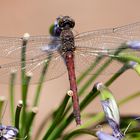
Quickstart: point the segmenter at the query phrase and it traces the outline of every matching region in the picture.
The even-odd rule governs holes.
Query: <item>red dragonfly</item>
[[[97,57],[103,56],[102,60],[90,74],[94,74],[95,70],[100,67],[105,60],[117,54],[115,53],[118,49],[122,49],[124,53],[128,54],[132,53],[139,54],[139,47],[135,46],[131,46],[126,42],[131,41],[140,41],[140,22],[135,23],[127,25],[121,27],[105,29],[91,31],[82,33],[75,35],[72,30],[75,25],[75,21],[71,17],[67,16],[61,16],[57,18],[50,31],[51,35],[49,36],[44,35],[40,36],[32,36],[27,39],[20,37],[0,37],[0,56],[5,59],[4,64],[0,64],[0,79],[2,83],[9,81],[9,77],[10,71],[15,70],[17,71],[17,79],[21,78],[20,77],[21,67],[21,63],[19,60],[21,57],[21,50],[25,44],[26,41],[27,45],[25,54],[26,56],[26,67],[21,69],[26,69],[26,73],[31,72],[35,75],[32,78],[32,82],[37,82],[44,63],[51,57],[51,60],[48,67],[47,72],[46,81],[60,76],[68,71],[69,80],[70,84],[70,88],[73,92],[72,100],[73,102],[73,111],[75,119],[77,124],[81,124],[79,102],[77,92],[77,86],[76,82],[75,69],[78,69],[78,71],[82,71],[88,68],[92,63],[96,61]],[[115,60],[115,65],[109,69],[106,70],[107,73],[114,73],[120,66],[122,64]],[[121,45],[126,43],[127,45]],[[5,62],[8,61],[8,63]]]

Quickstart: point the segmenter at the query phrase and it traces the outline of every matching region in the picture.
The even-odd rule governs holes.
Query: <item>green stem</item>
[[[113,58],[118,59],[118,60],[127,62],[132,61],[136,62],[140,64],[140,58],[138,56],[127,54],[123,53],[125,54],[121,53],[115,56],[110,56]]]
[[[91,77],[84,85],[79,91],[79,96],[82,95],[91,84],[101,73],[101,71],[102,73],[104,69],[108,67],[106,66],[109,66],[110,62],[111,64],[112,59],[108,59],[96,72],[95,74],[91,76]]]
[[[17,106],[15,116],[15,126],[18,130],[19,128],[19,124],[21,111],[23,104],[21,100]]]
[[[73,114],[72,113],[66,118],[68,119],[63,118],[63,120],[62,120],[60,125],[58,126],[60,127],[55,127],[54,132],[53,130],[53,134],[52,132],[47,139],[48,140],[50,140],[58,138],[66,127],[71,123],[74,118],[73,119]],[[90,95],[89,99],[91,97],[96,97],[95,93],[94,95],[95,91],[96,90],[92,90],[88,95]],[[81,105],[80,103],[80,106],[81,112],[84,108],[84,106],[81,106],[84,104]],[[44,137],[43,140],[46,140]]]
[[[85,108],[99,93],[94,86],[93,89],[84,99],[81,103],[80,106],[81,104],[81,108]],[[127,65],[129,64],[125,64],[110,78],[105,84],[106,86],[110,86],[117,78],[121,76],[121,74],[122,74],[129,68],[131,68]],[[94,95],[91,94],[95,93],[94,94]]]
[[[66,95],[61,105],[60,105],[58,110],[56,114],[55,113],[55,117],[53,121],[53,122],[49,128],[46,132],[46,134],[45,134],[43,139],[46,140],[44,139],[48,139],[49,135],[52,133],[56,126],[58,126],[58,125],[61,121],[63,118],[63,114],[69,99],[69,97],[70,96]]]
[[[48,123],[46,122],[50,122],[48,121],[52,118],[53,114],[52,111],[49,115],[47,112],[47,114],[43,120],[42,122],[41,120],[41,124],[39,124],[38,130],[35,134],[35,138],[38,140],[41,134],[41,133],[46,125]]]
[[[3,108],[5,101],[5,97],[4,96],[0,96],[0,124],[2,124],[2,120],[5,110],[3,113]]]
[[[68,118],[66,119],[67,118],[62,118],[64,119],[60,121],[62,121],[60,125],[59,126],[59,127],[56,126],[53,132],[54,133],[51,133],[47,139],[44,137],[43,136],[43,140],[54,140],[58,138],[61,134],[68,124],[70,124],[70,123],[74,118],[73,119],[73,114],[70,114]]]
[[[73,136],[77,136],[83,134],[83,135],[86,134],[96,137],[98,137],[96,135],[96,131],[93,131],[89,129],[80,129],[76,130],[67,135],[66,134],[63,138],[63,140],[70,140]]]
[[[42,70],[38,85],[36,90],[35,97],[33,103],[32,107],[33,105],[33,107],[38,106],[39,98],[41,94],[41,91],[43,84],[47,71],[47,69],[51,60],[51,56],[47,56],[49,57],[44,61],[44,66]],[[41,128],[38,132],[37,131],[36,138],[39,137],[41,130],[44,128],[46,120],[44,123],[40,125],[40,129]]]
[[[140,96],[140,92],[137,92],[129,96],[118,102],[119,106],[123,105],[128,102]]]
[[[140,127],[136,127],[136,128],[131,129],[127,131],[127,134],[136,134],[136,133],[140,134]],[[138,139],[137,138],[137,140],[138,140]]]
[[[26,83],[26,79],[25,81],[26,77],[25,79],[26,69],[26,50],[27,40],[23,40],[23,44],[21,52],[21,77],[22,89],[23,92],[24,86]]]
[[[38,108],[37,107],[33,107],[31,112],[29,112],[28,116],[29,116],[27,120],[26,127],[26,129],[25,133],[28,137],[32,124],[34,119],[36,114],[37,114],[38,110]]]
[[[23,105],[22,114],[22,135],[24,136],[26,133],[25,132],[27,128],[25,127],[26,125],[27,114],[26,109],[27,105],[26,100],[27,102],[27,96],[29,85],[29,83],[31,79],[31,75],[27,75],[25,81],[26,79],[26,84],[24,86],[23,93],[25,94],[22,94]]]
[[[11,118],[11,122],[13,126],[14,124],[15,116],[14,112],[15,114],[14,110],[15,106],[14,104],[15,100],[14,93],[14,88],[15,82],[16,72],[12,72],[11,74],[10,85],[10,104]]]
[[[120,76],[127,70],[131,68],[127,62],[126,64],[125,64],[112,76],[105,84],[106,86],[110,86],[112,83],[114,81]]]
[[[101,58],[103,57],[97,57],[96,59],[87,70],[85,70],[77,80],[77,85],[81,83],[81,82],[87,75],[88,74],[99,64],[102,59]]]
[[[37,106],[39,101],[39,98],[43,84],[46,74],[49,63],[51,59],[49,56],[48,60],[47,58],[45,62],[44,61],[45,64],[42,70],[41,74],[38,85],[36,90],[35,97],[33,102],[33,106]]]
[[[21,136],[24,137],[24,130],[26,115],[25,116],[26,112],[26,101],[27,91],[28,87],[26,79],[26,49],[29,37],[29,34],[24,34],[22,42],[21,57],[21,84],[22,88],[21,86],[22,90],[21,88],[22,92],[21,91],[22,95],[23,107],[22,120],[22,127]]]
[[[104,118],[104,114],[105,113],[101,112],[97,114],[92,116],[91,119],[90,118],[87,122],[80,126],[81,129],[83,129],[87,128],[92,125],[95,124],[97,127],[99,122],[100,125],[101,120],[105,119]]]

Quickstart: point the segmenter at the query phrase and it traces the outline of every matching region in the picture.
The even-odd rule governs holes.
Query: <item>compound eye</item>
[[[54,24],[53,23],[50,27],[50,28],[49,32],[51,36],[60,36],[60,34],[62,30]]]
[[[52,24],[49,29],[49,33],[53,36],[54,34],[54,29],[55,25],[53,24]]]

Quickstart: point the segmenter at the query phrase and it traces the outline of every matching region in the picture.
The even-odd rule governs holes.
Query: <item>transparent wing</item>
[[[46,55],[38,57],[34,59],[28,59],[26,62],[26,66],[22,68],[27,74],[31,73],[33,75],[31,79],[31,83],[38,83],[39,81],[39,79],[42,73],[44,72],[43,69],[45,66],[47,61],[48,62],[48,66],[45,78],[44,77],[44,81],[46,80],[50,80],[52,79],[60,76],[66,72],[66,68],[62,58],[59,53],[54,53],[56,54],[51,54],[51,58],[47,58],[49,57]],[[12,71],[16,71],[16,83],[21,83],[21,64],[23,64],[19,61],[15,62],[14,62],[6,64],[0,66],[0,83],[8,83],[10,79],[10,75]]]
[[[95,74],[95,71],[102,66],[103,66],[104,63],[110,59],[109,56],[112,55],[116,55],[116,52],[122,52],[127,55],[128,54],[133,54],[139,56],[140,56],[140,50],[135,50],[130,48],[129,49],[127,45],[121,45],[129,41],[136,41],[140,40],[140,22],[136,22],[138,23],[131,24],[124,26],[116,28],[111,29],[107,29],[99,30],[83,33],[80,34],[75,37],[75,43],[77,56],[76,57],[76,63],[78,71],[83,71],[87,69],[90,66],[94,64],[94,62],[96,62],[98,57],[102,56],[102,60],[98,63],[94,69],[95,70],[90,71],[90,74]],[[113,60],[110,65],[113,65],[109,67],[103,73],[103,74],[107,73],[106,74],[114,73],[123,65],[120,62]]]
[[[33,36],[29,37],[29,39],[27,43],[26,51],[26,55],[27,59],[30,59],[35,57],[38,56],[42,55],[46,53],[46,51],[49,52],[49,51],[52,52],[56,50],[57,50],[58,45],[60,42],[59,38],[56,38],[48,36],[43,35],[41,36]],[[21,37],[0,37],[0,51],[1,49],[0,55],[1,57],[10,58],[18,59],[21,58],[21,50],[23,46],[23,38]],[[49,46],[51,43],[51,47]]]
[[[79,51],[76,51],[75,59],[75,63],[77,71],[81,72],[85,72],[86,70],[90,68],[90,71],[86,74],[96,74],[98,70],[99,71],[101,72],[99,73],[103,75],[108,75],[113,74],[117,72],[119,72],[119,70],[124,64],[123,62],[119,61],[116,59],[113,58],[115,57],[119,57],[119,55],[117,55],[116,51],[112,50],[108,53],[104,52],[106,53],[99,51],[101,52],[88,52],[84,53]],[[117,51],[118,52],[123,55],[131,55],[129,54],[136,56],[136,57],[140,57],[140,51],[129,49],[122,49],[120,53],[120,51]],[[132,63],[130,63],[130,68],[133,68],[134,64]],[[100,71],[102,69],[104,71]]]
[[[113,48],[117,48],[119,44],[129,40],[140,40],[140,22],[136,22],[138,23],[135,23],[119,27],[106,29],[96,30],[83,33],[81,33],[75,36],[75,45],[78,47],[98,48],[102,48],[104,47],[112,49]],[[106,42],[109,42],[113,44],[109,46],[105,46]],[[118,42],[117,44],[115,43]]]
[[[88,54],[84,53],[84,54],[76,52],[75,57],[75,65],[77,72],[83,73],[84,72],[88,70],[86,69],[89,69],[87,73],[85,73],[90,75],[94,74],[94,75],[98,73],[101,75],[108,75],[112,74],[117,73],[119,69],[123,66],[123,63],[120,62],[107,56],[102,56],[102,57],[95,54],[90,54],[92,53]]]

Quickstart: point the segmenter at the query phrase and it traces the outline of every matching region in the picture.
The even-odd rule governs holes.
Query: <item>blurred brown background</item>
[[[30,33],[30,35],[48,34],[48,30],[49,26],[53,23],[56,17],[60,15],[68,15],[74,18],[76,22],[75,31],[80,32],[103,28],[114,27],[140,21],[140,0],[105,0],[107,1],[99,0],[10,0],[0,0],[0,36],[22,36],[26,32]],[[56,108],[59,104],[65,93],[69,89],[69,85],[67,76],[66,74],[61,77],[51,81],[45,82],[40,100],[39,111],[35,123],[35,131],[37,131],[39,122],[43,119],[45,115]],[[110,88],[115,95],[117,99],[119,99],[139,90],[140,90],[140,79],[134,71],[130,70],[122,75]],[[132,113],[136,114],[140,114],[139,105],[140,107],[140,98],[138,98],[121,107],[121,113],[125,113],[129,114]],[[85,113],[90,112],[96,112],[102,109],[101,108],[100,105],[97,98],[97,101],[90,104],[85,111]],[[8,93],[9,89],[8,85],[0,84],[0,95],[5,95],[8,99]],[[10,124],[10,120],[8,112],[10,107],[7,107],[6,113],[4,116],[3,123],[7,125]],[[30,88],[29,104],[31,104],[35,89],[36,85],[32,85]],[[20,88],[17,84],[16,89],[16,104],[20,98]],[[76,138],[76,140],[80,140],[84,139],[89,140],[94,138],[88,136],[83,136],[80,138]],[[105,81],[106,77],[104,76],[99,79],[101,81]],[[71,124],[71,129],[75,129],[75,123]]]

